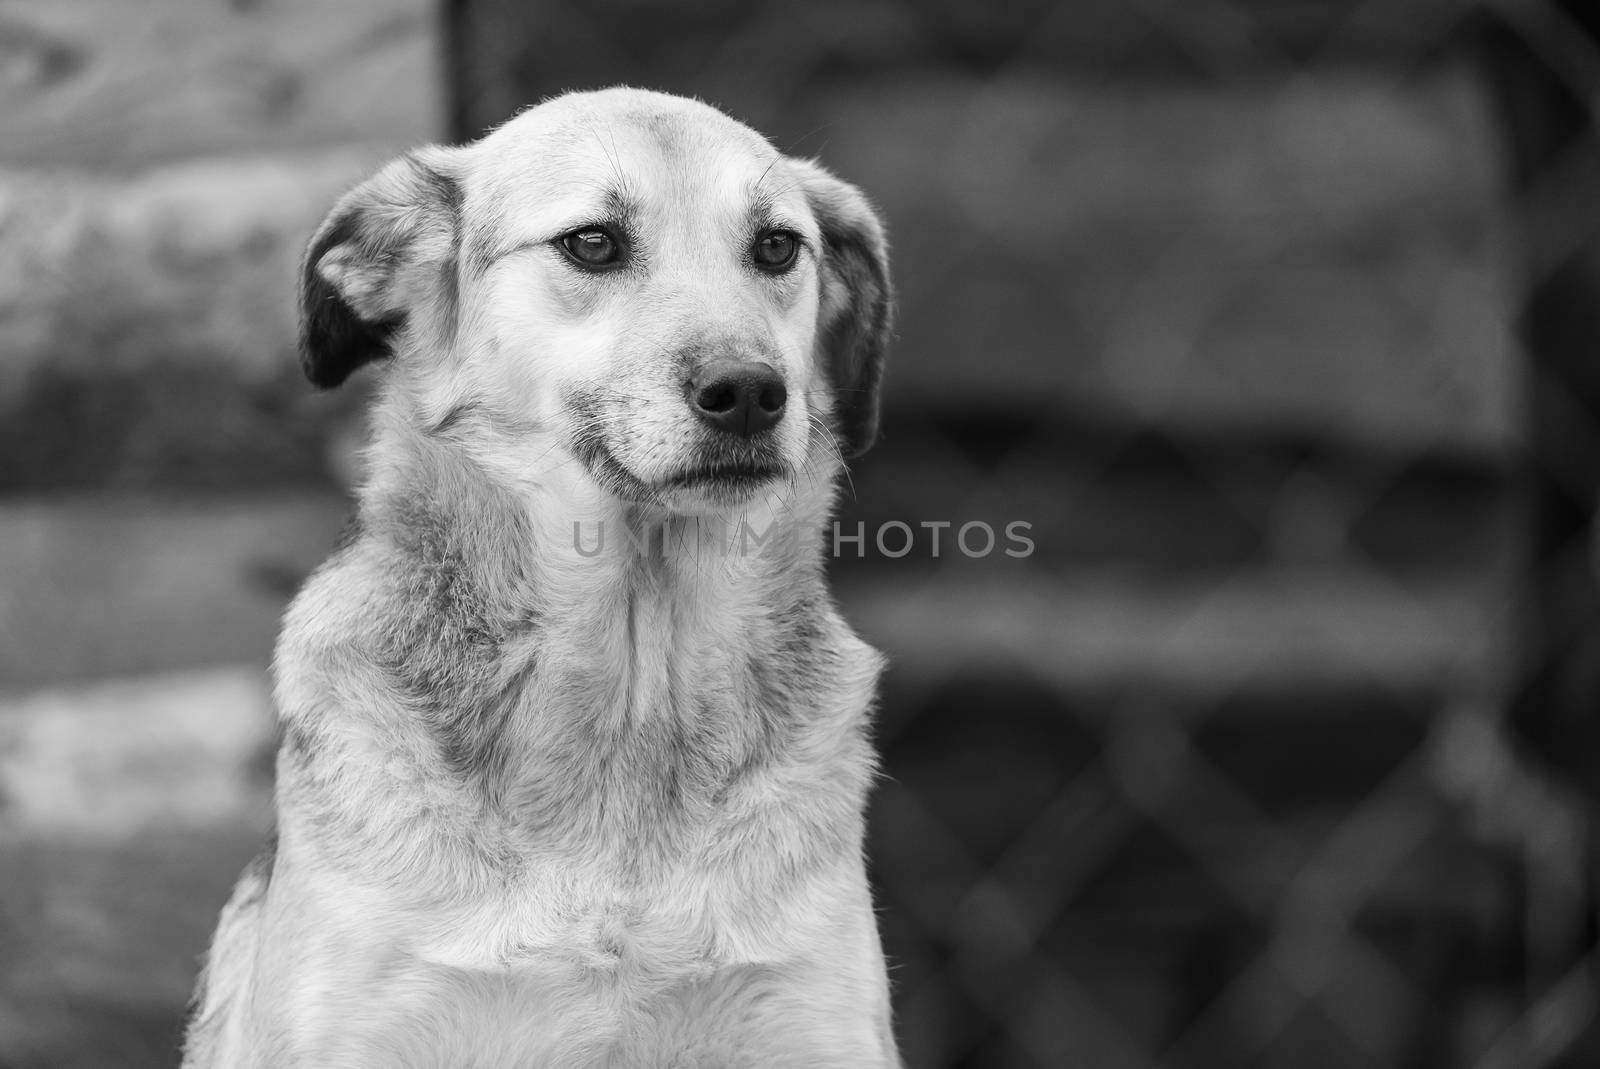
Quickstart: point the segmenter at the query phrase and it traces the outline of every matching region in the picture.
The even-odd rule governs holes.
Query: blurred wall
[[[328,505],[306,503],[307,489],[336,492],[360,395],[319,396],[306,388],[295,358],[295,270],[306,238],[339,193],[401,148],[439,136],[440,105],[434,12],[423,1],[181,0],[141,3],[43,0],[10,4],[0,14],[0,72],[6,82],[0,136],[0,498],[0,565],[10,579],[0,595],[0,684],[23,685],[51,680],[265,656],[284,591],[325,548]],[[151,505],[173,497],[206,500],[187,511]]]
[[[304,241],[340,192],[398,150],[441,134],[435,11],[423,0],[20,0],[0,7],[0,1065],[8,1069],[173,1066],[184,1005],[222,898],[268,828],[270,723],[264,671],[283,604],[305,573],[327,553],[345,511],[340,482],[360,396],[317,398],[301,378],[295,355],[295,270]]]

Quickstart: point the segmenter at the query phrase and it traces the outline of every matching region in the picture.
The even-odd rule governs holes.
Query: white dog
[[[274,665],[280,722],[276,843],[247,870],[222,915],[198,992],[183,1065],[189,1069],[414,1069],[887,1067],[897,1065],[883,960],[863,864],[863,804],[875,771],[867,717],[881,660],[840,620],[824,584],[824,533],[842,460],[871,444],[891,304],[883,228],[860,192],[704,104],[640,90],[564,95],[527,111],[475,144],[411,152],[343,197],[312,241],[304,264],[302,353],[311,380],[333,387],[366,361],[385,361],[356,524],[288,610]]]

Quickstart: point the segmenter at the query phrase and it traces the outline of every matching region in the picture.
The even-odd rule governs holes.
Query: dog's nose
[[[782,419],[788,392],[776,369],[765,363],[731,360],[708,361],[695,371],[689,383],[689,403],[698,416],[714,427],[747,438],[772,427]]]

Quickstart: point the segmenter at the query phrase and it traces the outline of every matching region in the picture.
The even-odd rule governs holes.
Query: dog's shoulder
[[[228,1051],[238,1052],[243,1007],[248,998],[260,930],[262,909],[271,883],[277,844],[275,834],[243,871],[223,909],[190,1008],[182,1069],[198,1069],[237,1064]]]

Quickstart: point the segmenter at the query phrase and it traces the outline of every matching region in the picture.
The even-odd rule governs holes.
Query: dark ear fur
[[[860,456],[874,444],[878,433],[880,389],[893,315],[893,298],[889,272],[887,241],[882,222],[862,193],[814,163],[800,163],[802,182],[822,231],[822,302],[820,327],[825,367],[835,392],[835,416],[841,449],[847,459]]]
[[[323,389],[338,386],[360,365],[390,355],[395,335],[422,301],[431,304],[430,313],[454,314],[454,259],[458,232],[459,188],[447,172],[447,150],[434,148],[404,155],[341,198],[310,242],[301,267],[299,348],[302,366],[310,382]]]

